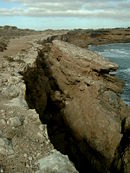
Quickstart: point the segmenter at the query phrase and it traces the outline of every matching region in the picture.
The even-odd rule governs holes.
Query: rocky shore
[[[0,54],[1,61],[0,68],[0,95],[1,93],[0,105],[0,172],[11,173],[49,173],[53,172],[58,173],[74,173],[78,172],[99,173],[129,173],[130,167],[130,143],[129,139],[130,131],[130,107],[124,104],[119,95],[122,91],[123,87],[123,82],[119,80],[116,76],[111,76],[109,72],[117,70],[117,65],[90,51],[80,47],[85,47],[74,42],[69,41],[65,39],[65,35],[69,34],[61,31],[57,36],[57,32],[53,33],[46,32],[39,35],[23,37],[18,39],[13,39],[8,46],[7,50]],[[16,47],[15,53],[13,51],[12,44],[21,45],[21,47]]]
[[[81,29],[77,29],[66,32],[68,33],[62,34],[60,37],[59,35],[48,38],[48,41],[51,41],[55,39],[59,39],[73,44],[79,46],[83,48],[88,48],[88,45],[99,45],[103,44],[118,43],[126,43],[130,42],[130,28],[117,28],[113,29]]]

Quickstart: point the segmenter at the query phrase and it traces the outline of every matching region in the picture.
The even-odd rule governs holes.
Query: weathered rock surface
[[[8,50],[0,54],[1,63],[0,64],[0,172],[9,173],[21,173],[25,172],[30,173],[35,173],[39,168],[38,160],[48,155],[54,148],[49,139],[46,124],[42,124],[39,118],[39,116],[34,109],[29,109],[28,105],[25,99],[26,91],[26,86],[22,75],[25,69],[30,66],[32,67],[38,55],[37,49],[40,49],[41,46],[34,43],[37,36],[31,36],[14,40],[11,41],[11,45],[9,45]],[[16,49],[19,53],[13,52],[13,48],[12,45],[13,41],[16,45]],[[19,52],[23,47],[30,50],[26,51]],[[11,53],[12,56],[7,56]],[[23,45],[23,39],[25,43]],[[18,48],[16,42],[18,42]],[[26,44],[28,45],[26,48]]]
[[[121,101],[119,94],[122,90],[123,84],[118,78],[108,73],[118,68],[117,64],[112,63],[92,52],[65,42],[56,40],[52,41],[55,38],[49,37],[45,34],[43,37],[43,45],[36,44],[37,40],[29,41],[29,45],[28,50],[23,51],[15,56],[11,54],[11,56],[4,56],[10,54],[10,49],[1,54],[0,75],[0,92],[1,96],[0,103],[0,166],[1,171],[12,173],[17,172],[21,173],[26,172],[30,173],[50,171],[51,172],[77,172],[66,156],[64,156],[58,152],[50,154],[54,147],[66,154],[70,154],[69,156],[75,163],[76,168],[81,172],[106,173],[114,173],[116,172],[129,173],[130,154],[129,127],[130,108]],[[22,39],[15,41],[18,43],[22,41]]]
[[[68,157],[68,156],[63,155],[59,152],[55,150],[53,150],[51,154],[50,152],[50,155],[39,160],[38,162],[40,165],[40,170],[36,173],[53,173],[51,172],[56,173],[78,173],[77,171],[69,160]]]
[[[61,35],[54,36],[47,39],[48,42],[52,42],[55,39],[57,39],[71,43],[83,48],[87,48],[89,44],[90,45],[97,45],[101,44],[116,43],[123,43],[130,42],[130,28],[114,28],[112,29],[77,29],[69,31],[66,33],[60,36]]]
[[[76,140],[76,144],[86,159],[97,172],[110,172],[111,167],[116,170],[114,161],[115,159],[115,155],[119,155],[117,160],[121,157],[119,153],[119,147],[124,153],[124,148],[120,147],[121,143],[124,138],[124,134],[122,134],[122,120],[129,116],[129,109],[120,99],[119,94],[122,90],[123,84],[120,80],[115,77],[109,75],[109,72],[117,69],[119,67],[115,64],[110,62],[96,54],[89,51],[61,41],[56,40],[51,43],[45,43],[43,46],[43,50],[39,52],[39,56],[34,67],[28,68],[25,74],[25,79],[27,86],[27,98],[31,106],[36,108],[41,117],[44,119],[45,113],[43,112],[47,112],[51,118],[58,122],[59,116],[62,117],[64,122],[75,139]],[[36,98],[36,91],[42,94]],[[52,104],[56,108],[54,109],[50,108]],[[43,84],[41,88],[41,81],[43,77]],[[29,81],[33,78],[31,86]],[[60,115],[56,117],[55,112]],[[43,98],[49,98],[44,101]],[[33,80],[36,79],[36,82]]]
[[[36,56],[37,58],[36,48],[31,48],[28,54],[19,54],[15,56],[10,57],[10,59],[4,58],[6,57],[1,57],[0,78],[0,92],[1,96],[0,103],[0,127],[1,131],[0,140],[0,162],[1,168],[4,172],[8,172],[12,173],[17,172],[34,172],[38,169],[38,165],[34,165],[35,161],[41,157],[43,157],[45,153],[50,151],[54,147],[50,144],[47,133],[46,125],[43,125],[43,130],[40,130],[39,127],[41,124],[38,114],[34,110],[30,110],[25,100],[25,95],[26,87],[22,78],[19,72],[24,70],[28,62],[28,58],[25,56],[29,56],[29,53],[34,55],[29,58],[31,62],[35,61]],[[27,158],[32,157],[31,161]],[[42,147],[44,147],[44,151],[42,151]],[[26,158],[25,156],[26,153]]]

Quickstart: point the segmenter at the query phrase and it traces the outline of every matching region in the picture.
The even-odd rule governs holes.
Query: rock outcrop
[[[42,51],[39,51],[39,56],[36,61],[34,66],[32,68],[28,68],[24,74],[24,80],[26,81],[27,91],[26,96],[30,107],[35,108],[40,115],[40,117],[43,122],[47,122],[51,129],[57,124],[60,128],[65,127],[68,139],[64,152],[70,147],[70,153],[74,153],[74,148],[70,146],[74,142],[80,153],[88,165],[88,169],[86,166],[86,171],[90,171],[90,166],[92,172],[110,172],[122,170],[124,166],[123,157],[125,157],[125,148],[121,146],[124,141],[124,137],[128,139],[129,137],[125,135],[127,133],[122,131],[123,127],[123,121],[126,119],[125,127],[128,128],[127,121],[130,112],[129,107],[122,102],[118,94],[122,91],[123,83],[118,79],[108,73],[115,70],[119,67],[116,64],[112,63],[96,54],[88,50],[83,49],[68,43],[56,40],[51,43],[44,43]],[[61,134],[64,136],[65,139],[65,134]],[[73,142],[71,143],[70,137]],[[32,84],[30,82],[32,78]],[[116,167],[118,162],[118,168]]]
[[[66,33],[62,35],[56,35],[47,39],[47,42],[51,42],[52,40],[57,39],[71,43],[83,48],[88,48],[88,45],[98,45],[102,44],[119,43],[125,43],[130,42],[130,28],[115,28],[111,29],[77,29],[69,31]]]
[[[28,105],[25,99],[26,91],[26,87],[25,83],[23,79],[23,73],[27,67],[32,67],[36,59],[37,59],[38,53],[37,49],[40,49],[41,46],[34,43],[32,36],[25,39],[29,42],[30,48],[30,50],[27,45],[25,49],[29,49],[28,51],[24,50],[15,55],[11,56],[5,55],[9,53],[15,54],[12,51],[12,44],[7,52],[3,52],[0,56],[1,61],[0,66],[0,172],[9,173],[21,173],[25,172],[30,173],[34,173],[40,170],[39,163],[38,161],[42,158],[49,156],[51,152],[54,148],[49,139],[46,124],[42,124],[39,118],[39,116],[34,109],[29,109]],[[70,169],[74,170],[74,166],[70,163]],[[23,38],[19,39],[19,43],[23,42]],[[25,45],[21,44],[21,50],[27,43],[24,43]],[[14,48],[19,51],[20,50],[20,46],[18,48]],[[60,156],[64,158],[64,155],[61,154]],[[64,167],[64,171],[65,170],[69,169]],[[67,160],[67,161],[69,165],[69,160]],[[42,86],[42,81],[40,81]],[[1,55],[4,54],[4,56]]]
[[[52,150],[52,154],[51,152],[50,155],[39,160],[38,162],[40,165],[40,170],[36,173],[53,173],[51,172],[56,173],[78,173],[76,169],[75,169],[70,161],[69,162],[68,156],[65,156],[63,155],[59,152],[55,150]]]
[[[130,131],[130,108],[122,102],[119,96],[123,88],[123,82],[116,77],[110,75],[110,72],[118,69],[117,65],[90,51],[60,40],[55,40],[57,36],[47,37],[45,34],[41,46],[36,40],[31,42],[32,46],[26,50],[15,56],[1,57],[0,90],[1,95],[0,104],[1,111],[0,124],[0,171],[13,173],[16,172],[43,172],[47,171],[54,172],[62,171],[60,172],[77,172],[73,165],[67,157],[52,149],[55,148],[65,154],[69,155],[69,157],[74,163],[79,172],[108,173],[122,172],[123,173],[129,173],[130,153],[130,143],[129,139]],[[66,39],[61,34],[58,39]]]

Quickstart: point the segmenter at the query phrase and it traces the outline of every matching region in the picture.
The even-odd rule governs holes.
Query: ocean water
[[[130,43],[118,43],[114,44],[110,44],[97,46],[89,46],[89,49],[93,51],[97,52],[107,58],[119,65],[119,68],[116,74],[119,78],[125,81],[125,85],[124,90],[121,96],[125,103],[129,105],[130,105]]]

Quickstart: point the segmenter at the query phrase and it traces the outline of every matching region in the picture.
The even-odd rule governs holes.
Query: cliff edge
[[[24,37],[25,41],[28,46],[18,48],[19,53],[15,55],[9,56],[10,50],[6,52],[1,53],[1,78],[0,85],[1,99],[0,138],[0,169],[5,172],[31,172],[44,173],[52,172],[59,173],[63,172],[72,173],[80,172],[107,173],[114,173],[116,172],[129,173],[130,161],[130,143],[129,139],[130,125],[130,108],[119,98],[123,88],[123,82],[116,77],[109,74],[109,72],[117,70],[117,65],[90,51],[60,40],[55,40],[50,42],[50,38],[55,36],[44,35]],[[44,40],[42,44],[38,44],[38,37]],[[23,42],[23,38],[13,40],[17,42]],[[74,164],[74,166],[69,160],[70,159]],[[57,152],[54,148],[61,152]]]

